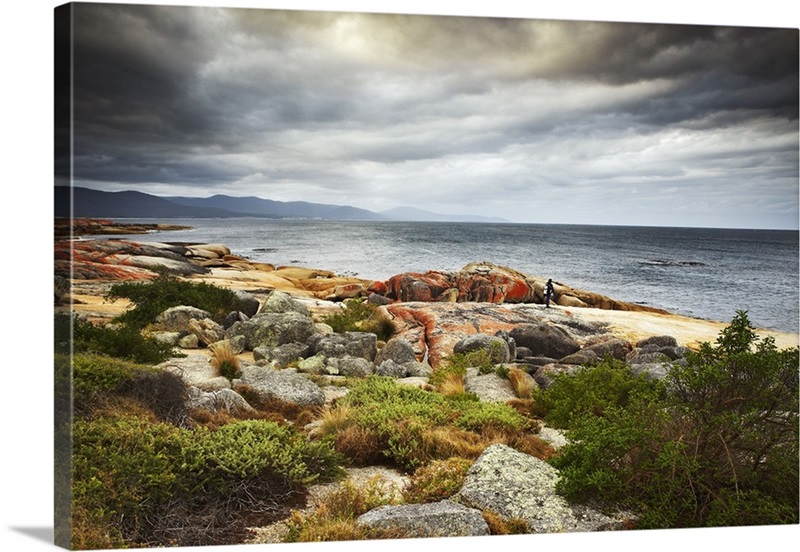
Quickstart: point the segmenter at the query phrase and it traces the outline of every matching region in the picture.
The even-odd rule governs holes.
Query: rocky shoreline
[[[235,255],[224,244],[158,243],[138,243],[126,240],[103,240],[83,239],[55,241],[55,304],[65,304],[71,288],[75,311],[96,318],[112,317],[128,307],[124,301],[109,302],[102,297],[113,282],[124,281],[148,281],[157,277],[160,269],[193,280],[206,282],[230,289],[251,292],[262,301],[271,291],[282,291],[301,301],[315,314],[336,312],[347,298],[361,297],[382,307],[396,324],[416,327],[418,333],[435,336],[454,332],[453,327],[460,326],[457,333],[465,335],[483,326],[482,331],[506,329],[516,320],[521,323],[542,319],[550,323],[581,324],[602,327],[603,331],[632,342],[655,335],[673,335],[682,346],[695,347],[701,342],[714,340],[726,323],[681,316],[648,306],[624,302],[556,282],[553,306],[544,308],[544,279],[488,262],[471,263],[456,273],[437,271],[398,274],[384,282],[340,275],[321,269],[260,263]],[[760,329],[761,334],[773,337],[779,347],[797,347],[798,336],[790,333]],[[442,322],[451,329],[442,330],[435,328],[443,312],[458,319]],[[418,352],[424,349],[419,338],[415,338]]]
[[[191,229],[191,226],[163,224],[120,223],[105,219],[83,219],[55,218],[54,231],[56,239],[68,239],[72,236],[141,234],[178,230]]]
[[[485,403],[508,403],[519,398],[517,387],[501,373],[518,372],[530,388],[548,388],[555,373],[568,373],[611,356],[649,378],[663,378],[670,364],[679,361],[702,341],[713,342],[724,324],[678,316],[658,309],[626,303],[558,283],[554,306],[543,305],[544,279],[486,262],[472,263],[456,273],[434,272],[396,275],[383,283],[342,276],[323,270],[256,263],[234,254],[222,244],[154,243],[92,239],[55,242],[56,310],[73,312],[94,322],[105,323],[131,306],[125,300],[109,301],[105,296],[113,282],[154,280],[163,269],[190,281],[202,281],[234,290],[243,302],[242,311],[230,313],[223,323],[212,320],[211,314],[191,306],[177,306],[164,311],[146,332],[185,353],[158,366],[181,377],[190,388],[188,408],[237,416],[254,410],[244,396],[264,402],[275,400],[305,408],[330,408],[348,392],[347,382],[377,376],[395,379],[396,383],[431,391],[430,376],[454,354],[484,351],[499,370],[487,372],[468,367],[463,383],[466,391]],[[490,530],[480,512],[489,511],[507,520],[522,520],[529,533],[626,529],[632,523],[628,513],[608,515],[584,506],[570,505],[554,491],[558,473],[546,462],[502,444],[490,445],[474,462],[459,492],[436,503],[383,506],[358,517],[357,525],[375,529],[395,529],[415,537],[486,535]],[[325,315],[342,312],[344,300],[358,297],[374,306],[375,315],[391,328],[391,338],[383,342],[376,334],[350,331],[339,333],[323,322]],[[241,360],[241,372],[235,380],[217,375],[208,362],[215,349],[224,345]],[[281,522],[269,527],[253,528],[251,542],[280,542],[288,528]],[[563,435],[545,427],[537,435],[555,450],[565,443]],[[799,336],[777,332],[762,332],[775,338],[778,347],[797,347]],[[395,493],[407,478],[403,473],[380,468],[391,475],[387,483]],[[312,497],[337,487],[308,490]],[[315,421],[301,429],[313,436]]]

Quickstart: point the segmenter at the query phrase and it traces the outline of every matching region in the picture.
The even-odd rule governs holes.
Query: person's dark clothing
[[[548,309],[549,305],[551,299],[554,294],[554,289],[552,279],[549,279],[545,287],[545,304]]]

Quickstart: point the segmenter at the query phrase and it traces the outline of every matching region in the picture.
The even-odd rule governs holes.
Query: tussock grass
[[[221,376],[231,380],[241,377],[241,364],[229,343],[223,343],[213,347],[213,353],[210,362],[216,376]]]
[[[487,510],[482,510],[482,516],[489,526],[491,535],[506,535],[525,534],[529,533],[527,522],[517,518],[505,519],[491,511]]]
[[[356,518],[372,509],[385,505],[397,503],[397,499],[393,498],[383,479],[378,476],[372,478],[364,485],[358,486],[349,480],[324,498],[319,506],[311,514],[305,515],[295,511],[287,523],[290,529],[283,542],[307,542],[365,540],[388,538],[402,538],[408,536],[397,530],[390,531],[386,530],[381,531],[371,530],[356,525]]]
[[[508,372],[508,378],[517,397],[521,399],[530,399],[532,396],[534,386],[527,374],[518,368],[511,368]]]
[[[464,376],[456,372],[447,372],[442,378],[440,383],[436,386],[436,390],[443,395],[447,396],[463,394],[467,391],[465,389]]]

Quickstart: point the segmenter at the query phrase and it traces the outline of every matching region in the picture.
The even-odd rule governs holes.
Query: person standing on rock
[[[549,308],[549,304],[551,299],[554,294],[554,289],[552,279],[548,279],[548,281],[545,287],[545,302],[546,308]]]

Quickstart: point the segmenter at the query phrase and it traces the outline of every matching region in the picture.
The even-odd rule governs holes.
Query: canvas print
[[[798,524],[798,29],[458,16],[80,2],[55,9],[55,127],[54,308],[56,545],[72,550],[464,537],[490,539],[560,533]]]

